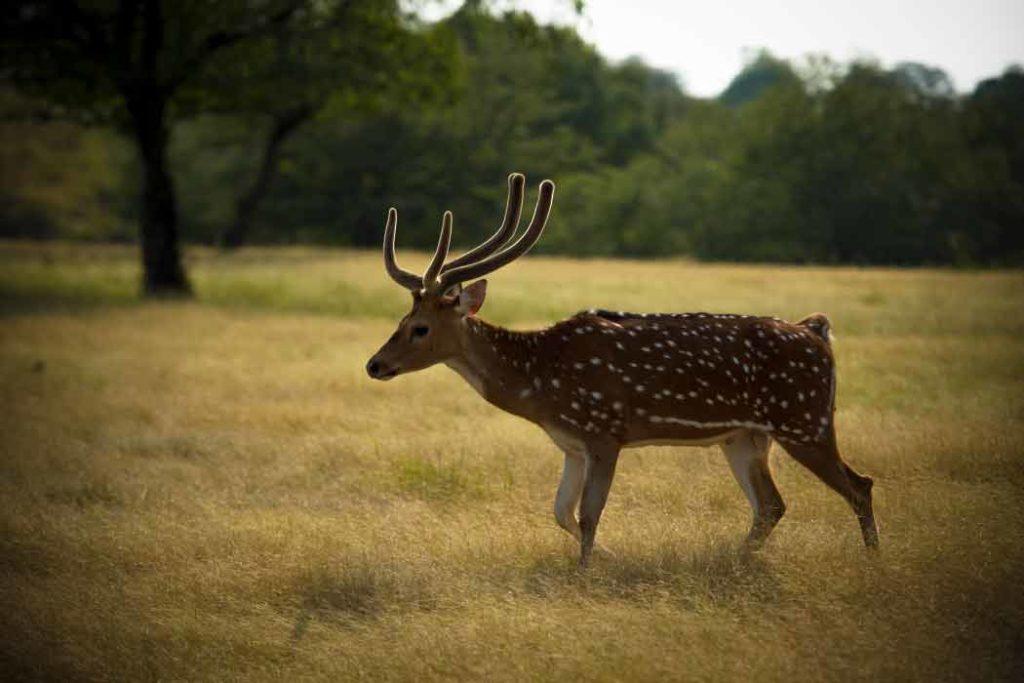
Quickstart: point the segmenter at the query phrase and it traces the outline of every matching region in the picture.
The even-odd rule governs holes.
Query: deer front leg
[[[619,453],[618,448],[613,446],[588,446],[586,458],[587,462],[585,479],[580,507],[581,552],[579,564],[581,568],[586,568],[593,550],[597,526],[606,503],[614,475]]]
[[[584,482],[585,462],[583,451],[571,449],[564,449],[565,456],[562,477],[558,487],[554,503],[554,512],[557,523],[578,541],[582,540],[580,527],[576,517],[576,511],[579,504]]]

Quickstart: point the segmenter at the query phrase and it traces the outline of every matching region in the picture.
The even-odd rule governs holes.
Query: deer
[[[773,441],[847,501],[858,519],[865,547],[876,548],[879,541],[872,503],[872,479],[855,471],[839,455],[835,427],[836,368],[830,340],[831,322],[819,312],[794,323],[771,317],[710,313],[638,313],[589,308],[539,331],[515,331],[488,323],[476,315],[484,302],[489,274],[526,254],[540,239],[551,211],[555,186],[549,179],[540,183],[534,213],[525,231],[516,239],[524,198],[525,177],[517,172],[509,175],[504,220],[488,239],[457,258],[447,260],[452,234],[452,212],[444,212],[436,248],[422,276],[401,268],[395,260],[397,209],[387,211],[382,252],[387,275],[411,293],[412,305],[391,336],[365,365],[370,378],[385,381],[441,363],[451,368],[490,404],[538,425],[564,454],[563,470],[554,501],[554,520],[579,543],[579,566],[589,565],[621,450],[652,445],[719,446],[753,511],[753,522],[743,546],[759,550],[787,510],[773,477],[767,456]]]

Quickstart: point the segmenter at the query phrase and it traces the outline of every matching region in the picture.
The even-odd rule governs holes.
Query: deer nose
[[[366,368],[368,375],[372,378],[376,378],[380,375],[381,367],[380,363],[375,359],[371,358],[369,362],[367,363]]]

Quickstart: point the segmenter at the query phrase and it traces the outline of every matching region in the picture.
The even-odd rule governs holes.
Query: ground
[[[386,279],[378,254],[346,251],[250,250],[231,256],[190,250],[198,301],[138,303],[134,297],[137,274],[131,248],[0,243],[0,632],[0,671],[19,678],[125,680],[462,679],[895,680],[1020,680],[1024,671],[1024,277],[1020,271],[988,272],[706,265],[683,261],[641,262],[530,258],[493,277],[481,316],[519,328],[543,325],[583,308],[754,313],[797,319],[816,310],[829,313],[837,339],[839,444],[848,462],[873,478],[883,546],[876,555],[863,550],[855,518],[841,500],[774,446],[771,459],[789,511],[763,552],[747,554],[739,546],[749,524],[749,508],[718,449],[629,450],[622,460],[598,538],[615,556],[600,555],[585,574],[576,569],[577,549],[551,516],[562,456],[538,429],[490,407],[445,367],[377,384],[362,369],[409,303],[407,294]]]

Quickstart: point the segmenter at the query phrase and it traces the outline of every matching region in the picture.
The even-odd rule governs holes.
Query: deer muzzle
[[[397,375],[399,370],[398,366],[392,366],[380,360],[375,356],[368,361],[366,368],[367,373],[371,378],[385,381],[391,379]]]

